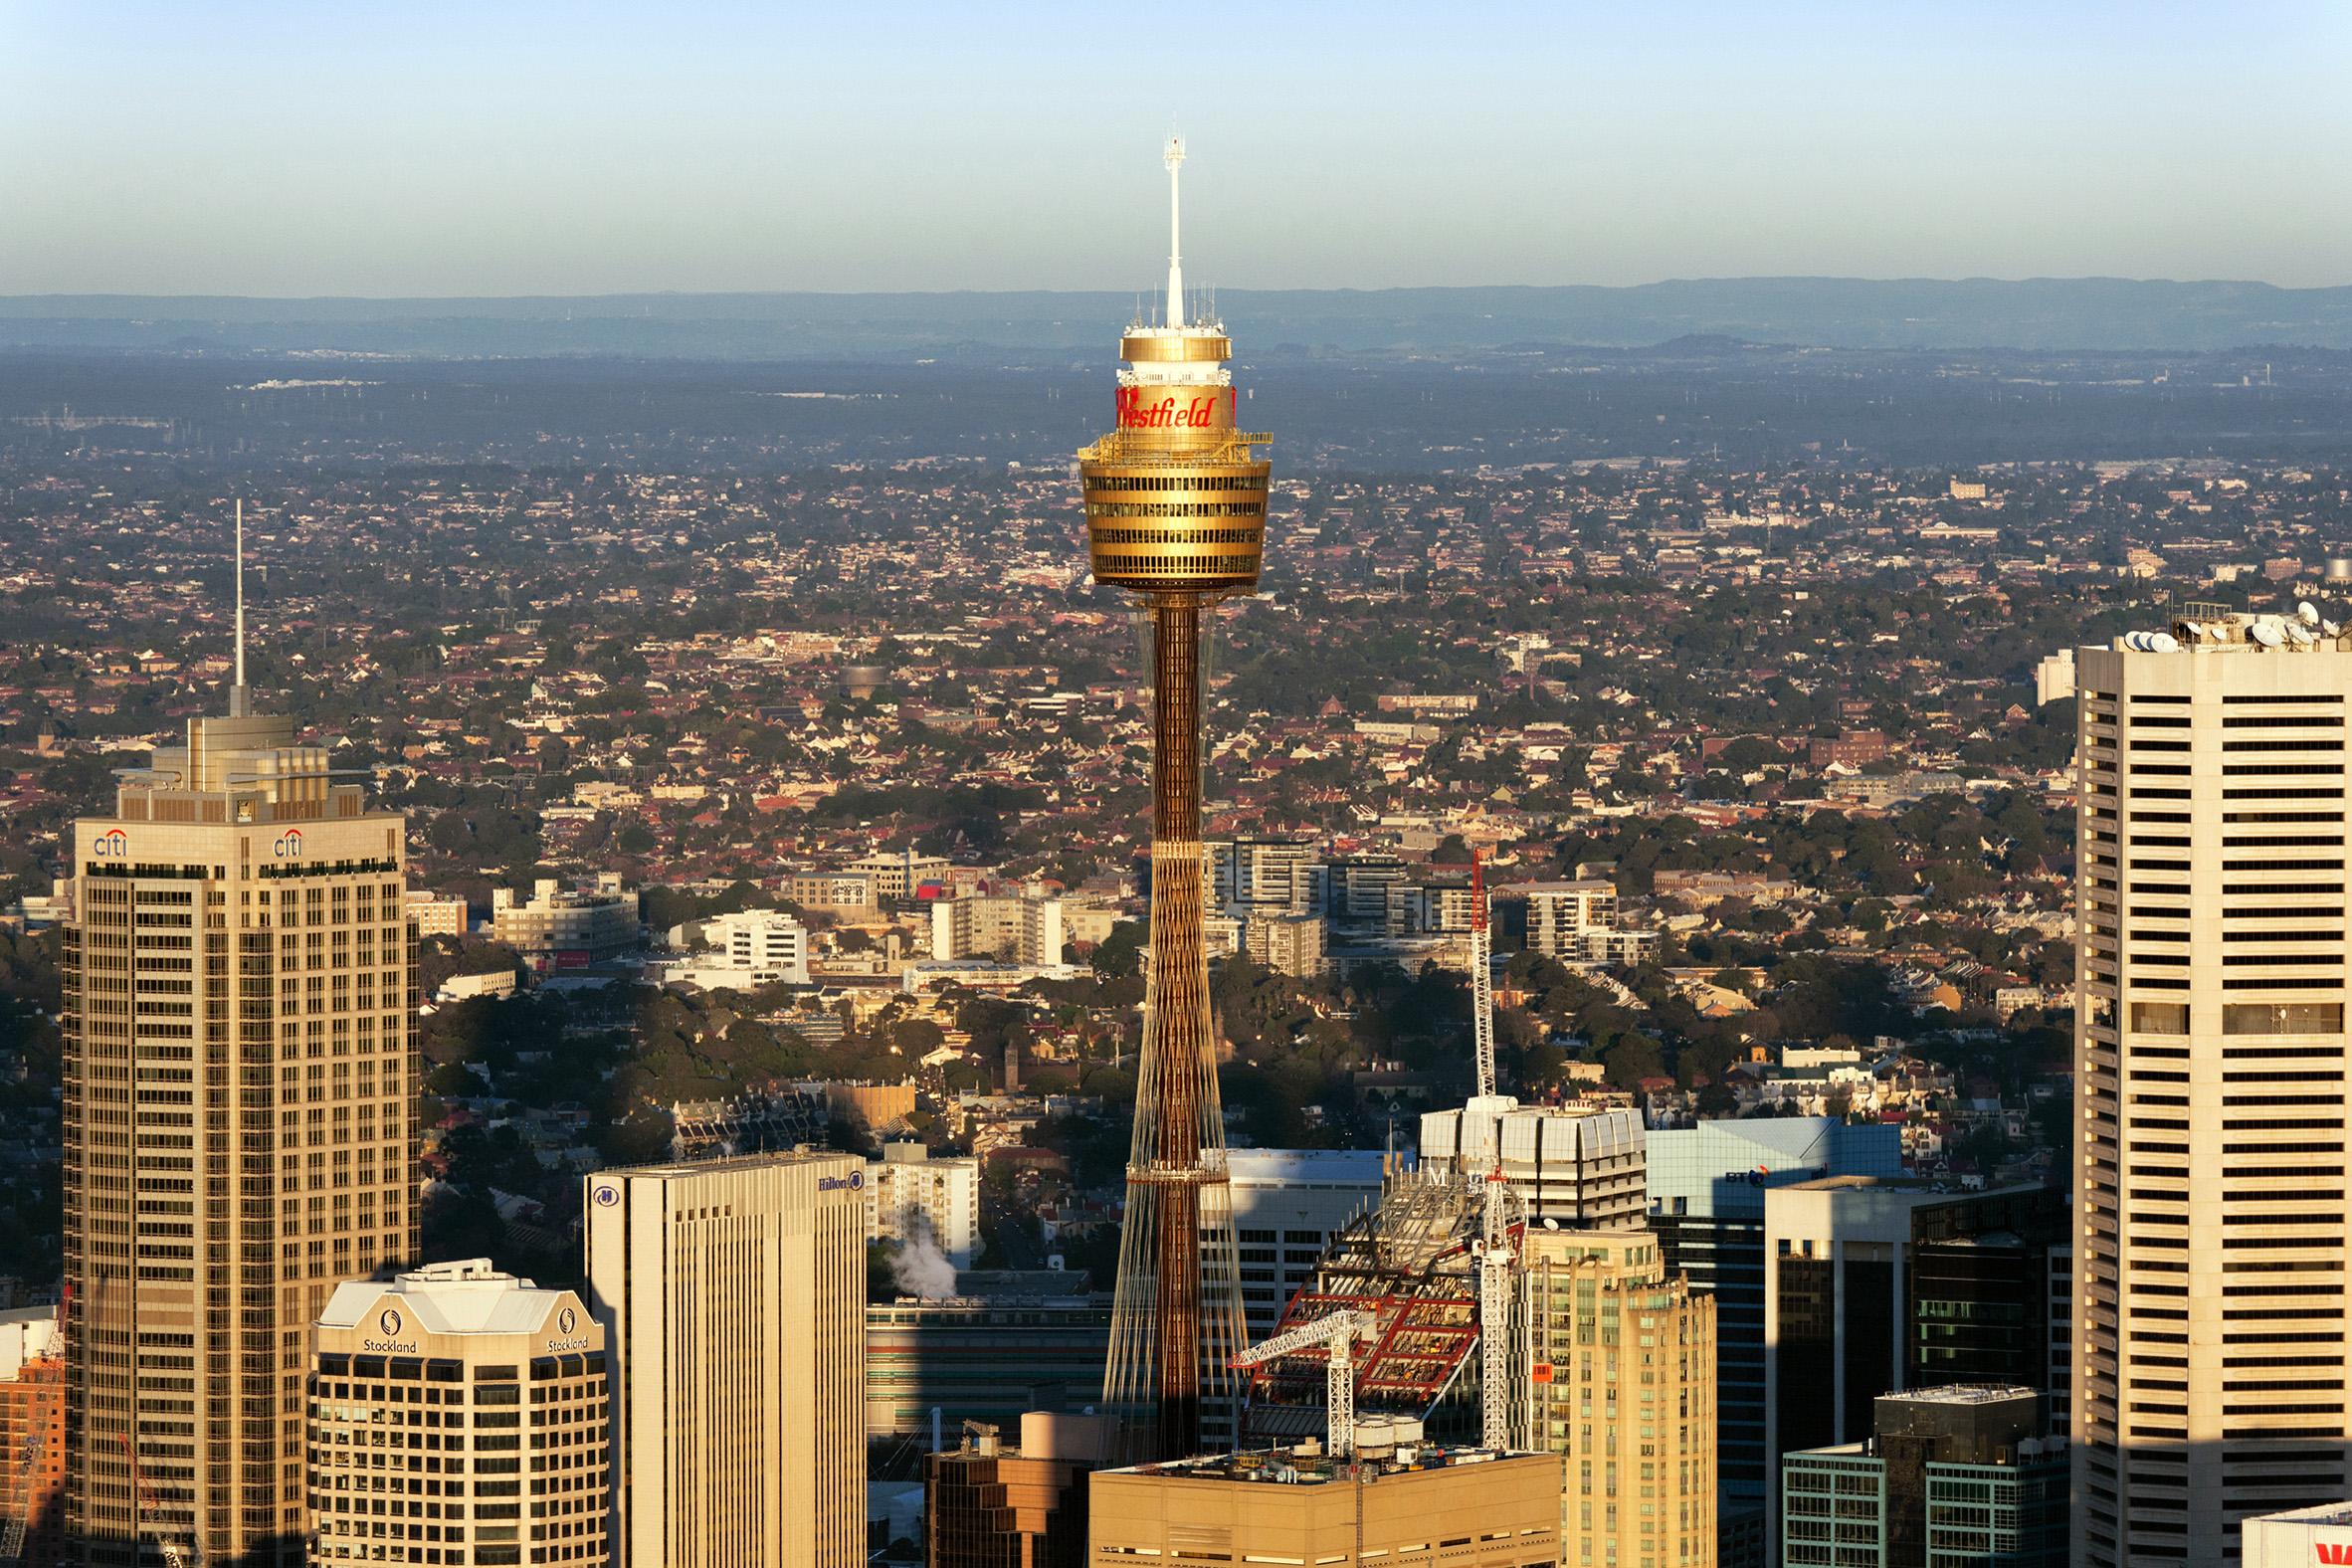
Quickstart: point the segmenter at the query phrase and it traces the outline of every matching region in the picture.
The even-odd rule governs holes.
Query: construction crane
[[[63,1381],[46,1382],[34,1408],[21,1455],[22,1474],[5,1525],[0,1527],[0,1565],[16,1568],[21,1564],[41,1465],[46,1456],[54,1404],[63,1392]],[[67,1283],[56,1314],[56,1341],[62,1356],[65,1345],[73,1286]]]
[[[1482,867],[1473,849],[1470,919],[1471,946],[1472,1013],[1477,1096],[1490,1097],[1496,1095],[1496,1071],[1492,1013],[1491,950],[1488,901],[1482,885]]]
[[[1344,1308],[1268,1340],[1228,1358],[1227,1366],[1232,1369],[1247,1368],[1320,1344],[1326,1347],[1327,1425],[1330,1450],[1335,1458],[1351,1458],[1354,1446],[1353,1342],[1359,1338],[1370,1340],[1378,1335],[1377,1319],[1370,1313]]]
[[[1479,1275],[1479,1320],[1481,1355],[1482,1445],[1490,1450],[1510,1448],[1510,1308],[1513,1251],[1509,1242],[1499,1125],[1491,1148],[1481,1126],[1476,1148],[1488,1156],[1489,1166],[1484,1189]],[[1489,908],[1483,887],[1481,863],[1473,850],[1470,909],[1472,1008],[1477,1099],[1472,1100],[1481,1124],[1487,1120],[1496,1091]],[[1465,1110],[1464,1156],[1471,1154],[1469,1126],[1471,1112]]]
[[[1511,1362],[1512,1334],[1509,1327],[1514,1258],[1505,1211],[1505,1183],[1498,1160],[1486,1178],[1479,1270],[1479,1333],[1481,1356],[1481,1440],[1484,1448],[1499,1451],[1510,1450]]]
[[[124,1433],[119,1441],[129,1468],[140,1506],[139,1523],[152,1536],[168,1568],[201,1568],[203,1557],[201,1546],[192,1540],[184,1553],[173,1536],[171,1523],[164,1518],[158,1498],[144,1478],[129,1436]]]

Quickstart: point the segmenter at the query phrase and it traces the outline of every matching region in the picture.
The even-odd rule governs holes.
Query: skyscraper
[[[416,934],[404,911],[404,817],[367,808],[361,787],[334,776],[324,747],[297,743],[292,719],[252,714],[244,675],[240,600],[238,664],[229,716],[190,718],[185,746],[156,749],[147,769],[122,773],[113,813],[74,823],[72,909],[63,929],[65,1274],[74,1298],[69,1326],[70,1527],[88,1563],[130,1564],[161,1535],[213,1562],[297,1564],[302,1559],[306,1327],[337,1283],[416,1254],[413,1038]]]
[[[586,1178],[585,1266],[596,1315],[617,1365],[614,1393],[613,1551],[630,1568],[856,1568],[865,1561],[865,1161],[854,1154],[790,1153],[601,1171]]]
[[[2077,1356],[2072,1562],[2096,1568],[2159,1560],[2220,1561],[2236,1552],[2240,1518],[2345,1491],[2345,731],[2352,645],[2299,617],[2254,617],[2191,603],[2170,633],[2135,633],[2077,653],[2079,770],[2076,1196],[2073,1252]]]
[[[1208,995],[1203,903],[1207,875],[1201,832],[1201,613],[1224,598],[1254,590],[1261,568],[1270,463],[1256,459],[1255,447],[1272,439],[1236,429],[1229,340],[1220,325],[1189,313],[1176,241],[1177,174],[1185,148],[1172,137],[1165,152],[1171,180],[1171,253],[1165,312],[1157,325],[1137,319],[1122,339],[1115,430],[1079,454],[1093,577],[1136,594],[1149,611],[1154,657],[1154,777],[1149,968],[1112,1340],[1103,1396],[1106,1407],[1134,1423],[1134,1451],[1171,1459],[1192,1455],[1200,1443],[1201,1366],[1218,1344],[1242,1349],[1246,1333],[1231,1266],[1202,1271],[1202,1243],[1230,1259],[1233,1243]]]

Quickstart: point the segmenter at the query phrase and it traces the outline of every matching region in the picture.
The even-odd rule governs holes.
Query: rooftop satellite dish
[[[2298,617],[2306,627],[2318,625],[2320,619],[2318,611],[2309,600],[2298,601],[2296,612]]]
[[[2286,639],[2278,626],[2266,621],[2257,621],[2251,627],[2251,634],[2254,641],[2264,647],[2273,649],[2282,647]]]
[[[2145,646],[2148,651],[2159,653],[2170,653],[2179,651],[2180,643],[2168,633],[2162,632],[2145,633]]]
[[[2328,637],[2335,637],[2339,635],[2341,630],[2339,623],[2331,620],[2322,620],[2321,625],[2322,630]]]
[[[2299,624],[2289,624],[2285,629],[2287,637],[2298,646],[2308,646],[2314,644],[2316,640],[2311,633]]]

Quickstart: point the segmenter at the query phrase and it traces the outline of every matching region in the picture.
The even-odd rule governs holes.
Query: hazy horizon
[[[818,12],[715,3],[674,15],[621,6],[416,4],[365,13],[247,0],[192,10],[143,0],[99,11],[0,7],[0,128],[15,154],[0,172],[0,294],[303,298],[551,297],[641,294],[1148,292],[1164,266],[1166,200],[1157,144],[1173,122],[1188,134],[1185,250],[1189,282],[1259,290],[1639,285],[1691,279],[2152,279],[2326,287],[2352,281],[2352,210],[2311,176],[2352,154],[2342,84],[2352,60],[2352,18],[2339,7],[1991,3],[1941,13],[1841,3],[1774,12],[1707,0],[1668,11],[1495,3],[1428,13],[1330,5],[1188,7],[1180,17],[1038,3],[1009,13],[923,3]]]

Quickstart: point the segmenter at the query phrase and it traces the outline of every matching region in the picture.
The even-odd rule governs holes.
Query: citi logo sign
[[[280,859],[301,858],[303,852],[302,845],[302,836],[299,829],[290,829],[274,842],[274,855]]]
[[[106,831],[92,842],[93,855],[103,858],[125,858],[129,852],[127,835],[119,829]]]
[[[2314,1550],[2317,1561],[2322,1564],[2340,1565],[2352,1564],[2352,1542],[2337,1542],[2333,1543],[2314,1543]]]

